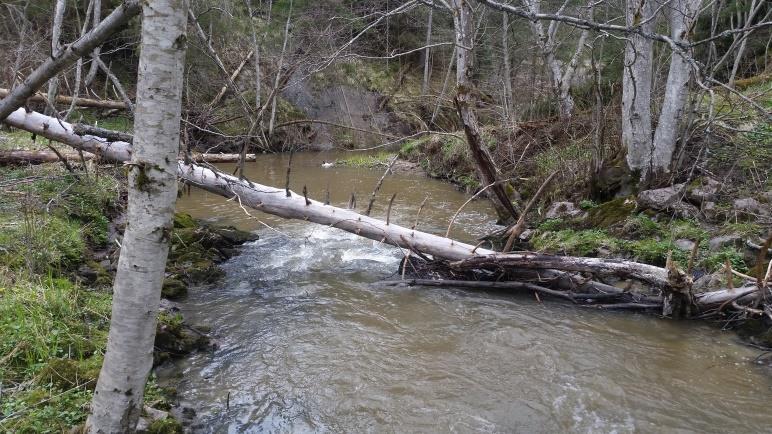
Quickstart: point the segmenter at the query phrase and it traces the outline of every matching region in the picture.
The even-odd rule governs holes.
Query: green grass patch
[[[381,152],[377,154],[355,154],[349,157],[336,160],[336,163],[343,166],[362,168],[372,168],[380,166],[387,166],[395,155],[394,153],[385,152]]]

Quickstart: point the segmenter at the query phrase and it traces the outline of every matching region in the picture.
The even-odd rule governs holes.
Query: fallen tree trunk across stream
[[[535,272],[538,285],[531,286],[530,290],[550,294],[550,290],[544,292],[542,286],[568,279],[570,286],[582,288],[583,293],[577,294],[579,298],[602,300],[618,299],[629,300],[628,296],[617,295],[623,290],[586,278],[579,272],[596,276],[610,275],[635,278],[662,292],[654,297],[640,293],[639,297],[646,297],[646,302],[638,303],[640,308],[649,309],[671,291],[680,291],[666,269],[630,261],[607,259],[544,255],[531,253],[499,253],[443,237],[423,232],[360,214],[352,210],[331,206],[288,190],[263,185],[229,175],[209,167],[180,160],[177,167],[178,175],[182,181],[233,200],[243,206],[285,218],[302,220],[337,228],[367,238],[396,246],[419,255],[429,254],[436,259],[453,261],[449,267],[459,270],[480,269],[502,269],[514,272]],[[34,112],[27,112],[22,108],[12,113],[4,122],[9,125],[99,156],[112,161],[127,162],[131,160],[131,144],[123,141],[109,141],[97,136],[76,134],[71,124]],[[755,296],[758,290],[756,285],[693,295],[693,303],[703,312],[710,309],[720,312],[730,302],[734,304]],[[476,284],[465,282],[456,286],[498,289],[504,289],[508,286],[487,282]],[[528,290],[528,284],[515,284],[511,289]],[[592,297],[586,293],[590,288],[597,295]],[[578,298],[570,293],[561,298]],[[605,293],[618,293],[612,296],[597,296]]]

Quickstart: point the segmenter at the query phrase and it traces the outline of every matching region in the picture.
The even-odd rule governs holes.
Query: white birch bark
[[[512,85],[511,64],[508,39],[509,33],[509,24],[508,13],[502,11],[502,45],[504,69],[504,77],[505,99],[504,108],[505,118],[510,121],[513,117],[513,92]]]
[[[278,88],[280,84],[281,76],[289,35],[289,30],[291,22],[291,18],[293,2],[290,0],[289,6],[289,10],[286,23],[285,25],[282,49],[278,64],[274,82],[274,89],[277,94],[278,92]],[[278,95],[275,95],[271,103],[271,109],[268,128],[268,137],[272,136],[274,127],[276,114]]]
[[[431,43],[433,19],[433,7],[429,6],[427,22],[427,28],[425,42],[426,47],[423,53],[423,77],[421,91],[421,95],[426,95],[429,87],[430,67],[430,50],[429,46]],[[434,3],[430,0],[430,4]]]
[[[111,324],[105,357],[96,388],[86,429],[90,433],[134,432],[142,408],[144,388],[151,367],[156,324],[177,192],[177,161],[186,34],[187,0],[155,0],[143,3],[142,31],[133,148],[129,174],[128,218],[114,283]]]
[[[673,51],[671,59],[663,103],[658,122],[654,135],[651,169],[656,174],[669,172],[673,154],[677,140],[677,135],[688,95],[688,86],[691,70],[689,62],[682,56]],[[692,30],[702,0],[672,0],[668,11],[671,30],[671,37],[675,43],[689,43]]]
[[[623,68],[622,117],[622,144],[626,149],[627,153],[626,160],[629,168],[640,175],[641,179],[645,179],[648,175],[652,160],[652,124],[651,101],[653,51],[653,41],[640,35],[631,33],[627,35]],[[627,0],[626,9],[626,22],[628,26],[641,26],[643,31],[650,33],[654,30],[655,21],[652,17],[656,10],[655,4],[650,0]]]
[[[551,22],[546,31],[541,21],[530,21],[530,27],[548,70],[553,91],[558,103],[558,112],[561,119],[565,120],[570,119],[573,114],[575,104],[571,92],[573,78],[587,38],[589,31],[585,29],[581,33],[571,59],[565,63],[558,59],[556,53],[560,45],[556,38],[557,31],[560,23],[556,21]],[[533,14],[540,14],[540,0],[524,0],[524,5]],[[566,0],[557,12],[559,16],[568,5]],[[589,4],[589,15],[592,16],[594,2],[591,0]]]
[[[61,36],[63,20],[66,7],[66,0],[56,0],[55,9],[53,17],[51,47],[51,54],[56,53],[60,51],[61,47]],[[53,109],[58,90],[59,80],[57,74],[51,77],[48,84],[47,98],[51,105],[46,108],[46,112],[50,112]]]
[[[99,69],[99,64],[95,61],[100,59],[100,46],[96,46],[93,50],[91,54],[92,62],[88,73],[85,80],[85,85],[88,86],[92,83]],[[93,17],[93,26],[96,27],[101,20],[101,0],[91,0],[94,2]]]

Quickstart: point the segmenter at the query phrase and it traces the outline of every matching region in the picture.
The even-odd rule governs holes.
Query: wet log
[[[510,253],[471,257],[451,264],[452,267],[460,270],[477,269],[517,268],[524,269],[554,269],[566,271],[580,272],[633,278],[650,284],[658,288],[669,287],[667,269],[626,260],[548,255],[528,252],[526,253]]]

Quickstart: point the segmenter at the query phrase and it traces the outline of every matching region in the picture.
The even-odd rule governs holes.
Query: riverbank
[[[117,262],[125,203],[125,176],[122,168],[89,164],[87,170],[76,164],[72,173],[57,163],[19,168],[0,168],[0,327],[0,430],[11,432],[64,432],[84,421],[102,361],[109,325],[112,280]],[[210,347],[206,326],[186,323],[179,309],[170,300],[182,297],[189,287],[212,283],[223,275],[217,264],[237,253],[237,245],[256,239],[255,235],[233,229],[203,225],[185,214],[177,214],[163,293],[165,299],[160,312],[154,357],[156,364]],[[174,391],[162,390],[151,377],[146,389],[146,410],[142,421],[147,432],[180,432],[178,424],[168,417]]]

